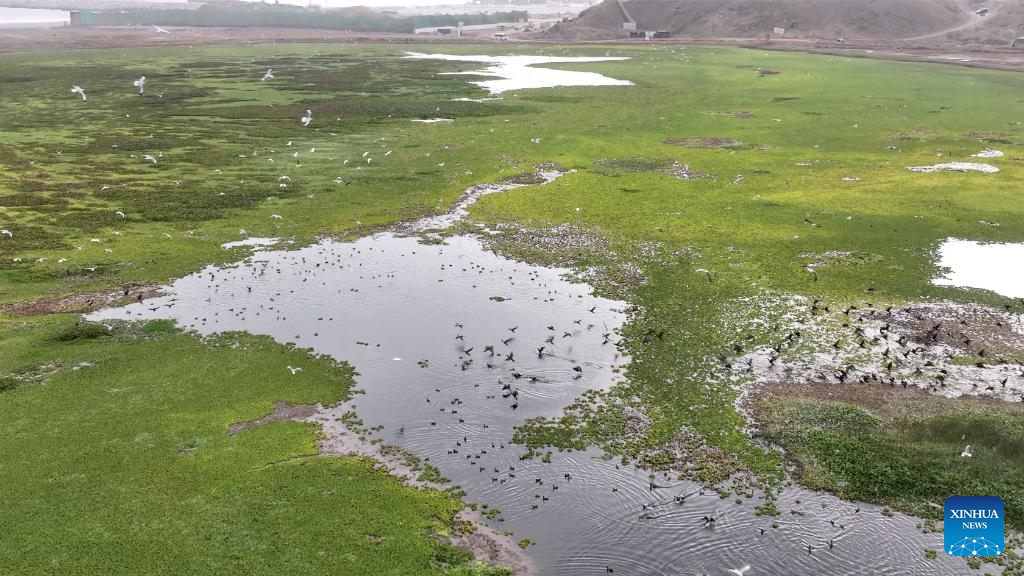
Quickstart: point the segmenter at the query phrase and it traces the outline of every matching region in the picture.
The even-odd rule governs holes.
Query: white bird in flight
[[[139,88],[139,94],[142,95],[144,91],[144,86],[147,78],[143,75],[137,79],[133,82],[133,86]]]
[[[150,155],[145,155],[144,154],[143,159],[156,165],[157,161],[157,160],[154,156]]]
[[[86,101],[87,97],[83,88],[77,85],[73,85],[70,91],[72,93],[80,95],[82,101]]]
[[[961,457],[971,457],[973,456],[972,445],[968,444],[964,449],[961,454]]]
[[[122,211],[118,211],[114,213],[121,218],[125,218],[126,217],[124,212]]]
[[[742,576],[751,568],[750,565],[745,565],[741,568],[735,569],[730,569],[727,571],[738,576]]]
[[[311,111],[307,109],[304,116],[300,120],[304,127],[308,127],[313,119]]]
[[[261,79],[261,81],[265,81],[271,79],[275,78],[274,77],[272,73],[272,68],[268,68],[267,70]]]
[[[170,32],[156,25],[153,25],[153,27],[157,33],[170,34]]]
[[[300,367],[293,367],[289,365],[287,368],[291,373],[293,375],[298,374],[296,373],[302,372],[303,369]]]
[[[0,231],[0,236],[5,236],[9,238],[13,238],[13,234],[10,230],[4,229]]]

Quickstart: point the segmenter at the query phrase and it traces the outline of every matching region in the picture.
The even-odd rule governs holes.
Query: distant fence
[[[84,11],[72,17],[72,25],[121,26],[143,26],[252,27],[309,28],[348,30],[367,32],[381,32],[412,33],[416,28],[450,26],[455,26],[460,22],[469,25],[488,24],[524,20],[528,17],[527,11],[514,11],[485,14],[445,14],[414,16],[403,18],[394,18],[375,13],[353,14],[339,12],[256,7],[251,9],[204,7],[199,9],[136,9],[93,11]]]

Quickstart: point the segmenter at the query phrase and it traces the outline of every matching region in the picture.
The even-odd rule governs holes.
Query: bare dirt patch
[[[862,317],[884,322],[896,327],[912,340],[929,344],[942,344],[980,358],[995,358],[1001,355],[1013,356],[1024,352],[1024,335],[1021,331],[1020,320],[1011,315],[987,307],[966,305],[956,306],[923,304],[913,306],[879,310],[866,310]]]
[[[800,254],[801,257],[810,259],[807,265],[813,268],[819,268],[829,266],[842,266],[867,264],[881,261],[883,258],[879,255],[870,253],[853,251],[830,251],[821,253],[806,253]]]
[[[466,549],[472,552],[475,559],[491,565],[498,565],[512,568],[513,574],[520,575],[526,575],[535,573],[532,563],[528,560],[512,537],[495,532],[485,525],[479,512],[465,509],[457,517],[457,522],[466,524],[472,529],[464,531],[460,530],[447,537],[448,542],[453,546]]]
[[[920,128],[918,129],[895,133],[888,136],[888,139],[896,141],[923,141],[929,138],[939,135],[941,133],[930,129]]]
[[[889,418],[939,416],[948,414],[950,409],[970,404],[981,406],[998,407],[997,401],[988,398],[950,399],[939,397],[917,388],[882,386],[875,384],[853,383],[843,386],[838,386],[809,382],[789,382],[778,384],[754,394],[752,401],[755,417],[759,422],[764,420],[757,414],[764,403],[782,399],[807,399],[856,405],[877,416]]]
[[[300,421],[308,418],[314,415],[317,411],[317,405],[301,404],[295,405],[280,401],[275,403],[274,408],[269,414],[258,419],[250,421],[230,424],[228,428],[229,434],[233,435],[250,428],[267,424],[271,422],[280,421]]]
[[[704,149],[717,148],[724,148],[741,146],[742,142],[734,139],[715,137],[673,137],[664,140],[664,144],[689,148],[700,148]]]
[[[0,311],[11,316],[33,316],[60,313],[86,313],[109,307],[119,306],[155,297],[162,295],[159,287],[154,285],[142,285],[140,286],[130,286],[120,291],[89,292],[57,297],[46,297],[33,300],[0,305]]]
[[[985,143],[1010,144],[1015,144],[1015,135],[1009,132],[995,131],[975,131],[968,134],[969,137]]]
[[[689,164],[684,164],[672,159],[652,159],[636,157],[638,158],[614,159],[601,159],[593,161],[599,167],[595,172],[605,176],[616,177],[624,173],[660,173],[672,176],[679,179],[690,180],[705,178],[714,178],[714,176],[693,170]]]

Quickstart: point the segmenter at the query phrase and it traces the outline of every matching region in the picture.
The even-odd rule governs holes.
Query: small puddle
[[[908,170],[915,172],[926,173],[930,173],[946,171],[951,172],[966,172],[975,171],[988,174],[1000,172],[999,168],[987,164],[966,162],[954,162],[950,163],[943,163],[927,166],[920,166],[908,167]]]
[[[985,158],[999,158],[1004,156],[1004,153],[1002,151],[987,149],[972,155],[972,157]]]
[[[933,280],[933,284],[966,288],[978,288],[992,291],[1004,296],[1014,298],[1024,298],[1024,243],[985,243],[948,237],[940,246],[938,250],[939,259],[937,265],[948,270],[944,275]]]
[[[224,249],[245,248],[245,247],[258,248],[273,246],[279,243],[281,239],[275,238],[248,237],[241,240],[233,241],[222,244],[220,248]]]
[[[406,52],[406,58],[482,63],[490,65],[480,70],[448,73],[479,76],[493,76],[499,79],[470,82],[486,89],[492,94],[499,94],[511,90],[545,88],[565,86],[631,86],[632,82],[613,78],[596,73],[588,72],[559,70],[540,67],[544,64],[563,63],[581,63],[629,60],[625,57],[565,57],[509,55],[503,56],[471,55],[429,54],[414,52]]]

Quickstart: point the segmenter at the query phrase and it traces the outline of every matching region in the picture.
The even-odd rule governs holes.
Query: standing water
[[[940,246],[938,250],[939,259],[938,266],[949,270],[941,277],[933,280],[934,284],[989,290],[1010,298],[1024,298],[1024,268],[1021,264],[1024,260],[1024,243],[982,243],[962,239],[948,238]]]
[[[525,449],[508,443],[514,426],[533,416],[555,416],[583,391],[613,385],[626,361],[615,349],[624,303],[595,297],[588,286],[564,280],[565,271],[515,262],[487,251],[474,236],[454,236],[442,244],[422,244],[418,239],[386,233],[347,243],[326,241],[294,251],[262,251],[230,267],[211,267],[175,282],[163,297],[94,314],[93,319],[171,319],[203,335],[236,330],[263,334],[350,362],[359,371],[356,410],[368,427],[384,426],[378,437],[414,451],[467,491],[467,499],[501,509],[494,526],[539,543],[529,550],[543,574],[591,574],[609,567],[626,574],[701,574],[749,564],[768,574],[953,574],[962,571],[961,560],[924,560],[923,548],[941,549],[941,535],[917,533],[912,517],[882,515],[876,507],[846,503],[831,496],[794,488],[782,492],[779,507],[803,512],[778,518],[755,516],[752,504],[738,505],[696,485],[659,477],[653,490],[646,473],[602,459],[595,451],[553,454],[551,461],[519,460]],[[705,514],[717,517],[713,529],[702,526]],[[303,377],[281,366],[281,379]],[[875,552],[883,537],[886,554]]]
[[[624,57],[574,57],[518,56],[456,55],[407,52],[407,58],[487,63],[491,65],[479,71],[459,72],[454,74],[493,76],[500,78],[495,80],[477,81],[471,82],[488,90],[492,95],[511,90],[565,86],[631,86],[632,82],[608,77],[597,73],[561,70],[540,67],[541,64],[562,63],[581,63],[629,60]]]
[[[90,319],[170,319],[203,335],[236,330],[265,335],[352,363],[358,373],[356,411],[367,427],[381,427],[375,437],[413,451],[466,491],[468,499],[501,511],[489,523],[537,543],[528,550],[541,574],[593,574],[606,573],[654,575],[723,574],[750,564],[749,574],[819,575],[824,574],[962,574],[966,566],[957,558],[926,559],[924,550],[942,550],[941,534],[924,534],[915,528],[916,519],[799,488],[785,488],[777,498],[783,517],[757,516],[752,502],[738,504],[696,484],[647,473],[602,457],[597,451],[554,453],[548,458],[521,459],[525,448],[509,444],[515,426],[532,417],[555,416],[583,392],[614,385],[628,361],[616,348],[626,304],[593,296],[590,286],[566,280],[567,271],[515,262],[490,252],[473,236],[448,237],[442,245],[388,232],[350,242],[323,241],[299,250],[258,252],[232,266],[208,268],[175,282],[161,298],[95,313]],[[506,79],[478,83],[494,92],[555,82],[530,64],[574,59],[444,56],[448,59],[494,63],[486,72]],[[483,185],[470,188],[450,213],[402,226],[406,233],[451,225],[479,195],[502,191],[515,185]],[[557,70],[557,77],[588,85],[627,83],[597,75],[601,80]],[[281,378],[304,378],[281,365]],[[715,516],[714,526],[705,527],[704,516]],[[272,241],[246,242],[259,248]],[[542,174],[547,183],[558,174]]]

